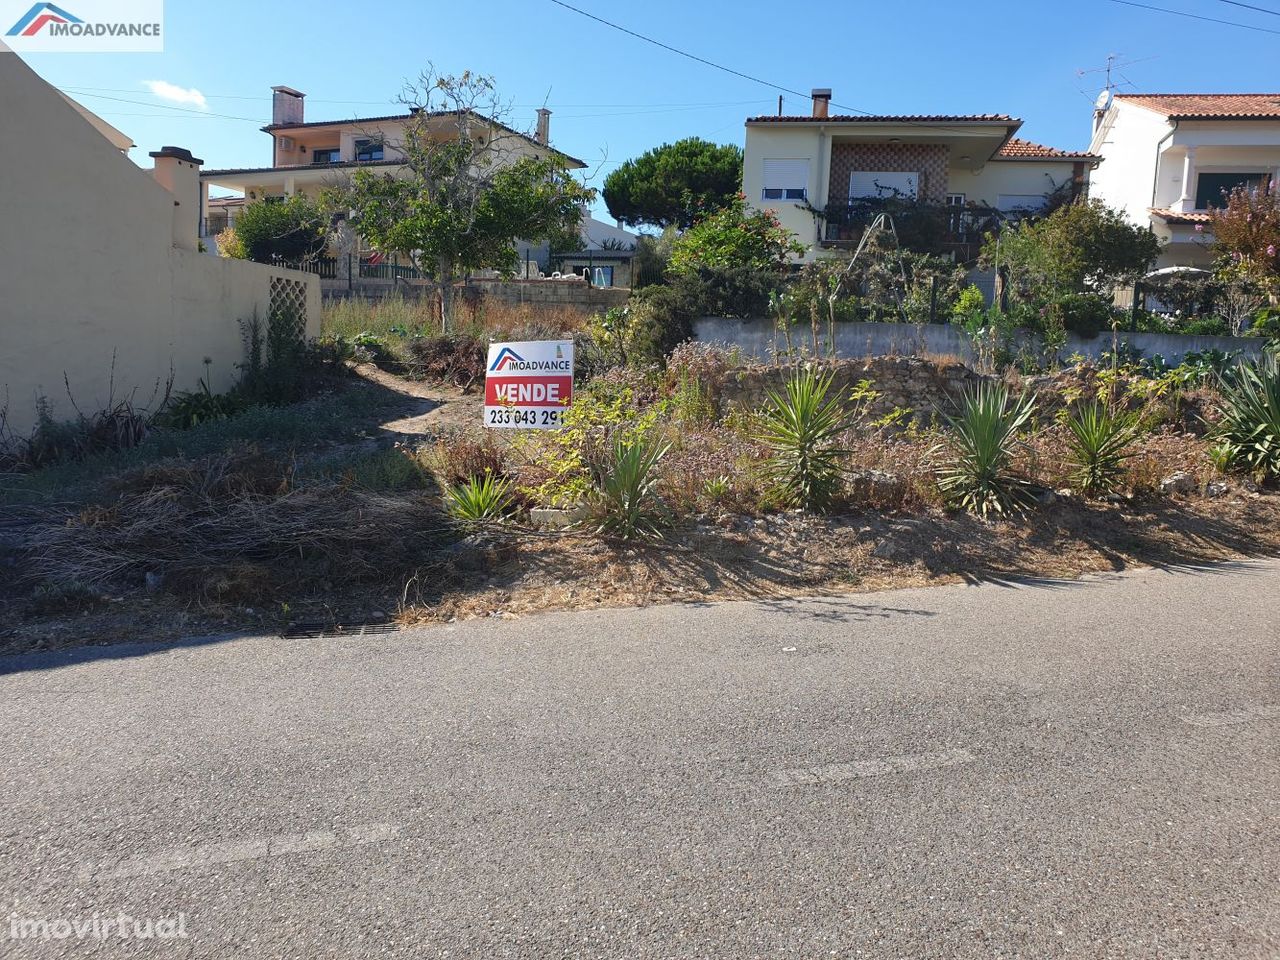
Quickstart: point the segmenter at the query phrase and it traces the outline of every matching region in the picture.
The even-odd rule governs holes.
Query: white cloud
[[[162,99],[181,104],[189,104],[201,110],[209,110],[205,96],[198,90],[194,88],[184,88],[162,80],[148,80],[143,83],[154,95]]]

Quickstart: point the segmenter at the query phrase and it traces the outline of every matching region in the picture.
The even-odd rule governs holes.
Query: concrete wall
[[[37,399],[45,397],[57,419],[75,415],[63,381],[69,381],[76,403],[86,413],[105,407],[110,396],[145,403],[173,371],[176,390],[196,389],[208,366],[214,390],[231,385],[244,355],[239,319],[268,313],[270,276],[290,277],[304,284],[309,334],[319,332],[319,283],[308,275],[196,253],[194,229],[199,192],[197,171],[170,157],[157,157],[159,175],[176,189],[172,192],[126,157],[15,55],[0,54],[0,199],[0,407],[7,403],[9,427],[23,433],[34,425]],[[47,150],[31,149],[32,144],[53,145]]]
[[[970,363],[976,359],[970,338],[962,328],[949,324],[904,324],[867,322],[837,324],[836,337],[837,356],[844,358],[863,358],[881,356],[953,356]],[[702,318],[694,322],[695,340],[726,343],[738,347],[745,355],[762,360],[769,359],[783,344],[780,337],[776,338],[774,322],[767,319],[741,320],[718,318]],[[1248,356],[1260,356],[1264,341],[1260,339],[1147,333],[1122,333],[1122,339],[1148,356],[1157,354],[1176,364],[1186,352],[1206,350],[1239,351]],[[1111,348],[1112,339],[1109,333],[1088,339],[1071,333],[1059,356],[1064,359],[1075,353],[1096,359]],[[792,328],[792,342],[802,347],[811,341],[809,329],[802,325]],[[1026,337],[1024,342],[1035,350],[1034,338]]]

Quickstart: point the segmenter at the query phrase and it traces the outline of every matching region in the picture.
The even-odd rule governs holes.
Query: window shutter
[[[763,187],[767,190],[802,190],[807,188],[809,179],[809,159],[764,159],[763,164]]]

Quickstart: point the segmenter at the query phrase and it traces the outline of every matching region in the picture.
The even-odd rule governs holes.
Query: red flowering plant
[[[1221,278],[1230,282],[1255,285],[1273,299],[1280,293],[1280,259],[1276,256],[1280,248],[1280,185],[1271,184],[1264,187],[1238,187],[1228,195],[1225,207],[1213,210],[1214,251],[1218,259],[1218,271]]]

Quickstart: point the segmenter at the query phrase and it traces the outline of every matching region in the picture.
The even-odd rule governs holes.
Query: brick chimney
[[[829,115],[829,107],[833,91],[829,88],[815,88],[811,90],[812,106],[812,116],[817,119],[826,119]]]
[[[200,227],[201,197],[200,168],[204,161],[194,157],[188,149],[172,146],[166,146],[148,155],[155,160],[151,173],[153,178],[173,195],[173,246],[193,251],[198,249]]]
[[[542,145],[549,145],[549,126],[551,111],[544,107],[538,109],[535,140]]]
[[[305,94],[295,89],[285,86],[273,86],[273,104],[272,125],[304,123],[304,100]]]

